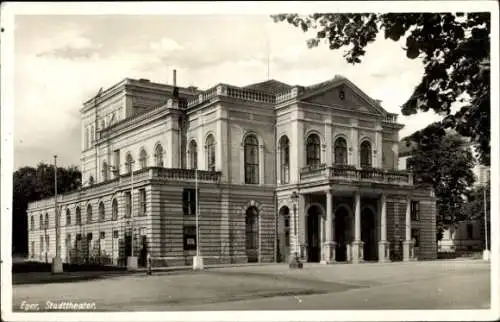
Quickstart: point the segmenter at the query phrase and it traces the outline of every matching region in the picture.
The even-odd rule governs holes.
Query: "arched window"
[[[334,150],[335,154],[335,165],[346,165],[347,163],[347,144],[345,139],[343,138],[338,138],[335,142]]]
[[[66,212],[66,226],[70,226],[71,224],[71,213],[69,209],[67,209]]]
[[[163,161],[163,156],[164,152],[162,146],[159,144],[158,144],[155,149],[155,166],[158,167],[162,167],[164,166]]]
[[[81,212],[80,207],[77,207],[75,211],[76,221],[77,226],[82,224]]]
[[[306,164],[309,166],[315,167],[320,165],[321,161],[320,152],[320,140],[318,135],[316,134],[310,134],[307,139],[306,144]]]
[[[98,207],[99,215],[99,220],[100,222],[104,222],[105,220],[105,210],[104,203],[101,201],[99,204],[99,209]]]
[[[258,141],[255,135],[249,135],[245,138],[244,145],[244,154],[245,176],[245,184],[259,184],[259,150]]]
[[[190,143],[189,148],[190,163],[190,167],[191,169],[195,169],[199,168],[197,166],[198,157],[197,144],[195,140],[192,140]]]
[[[35,221],[34,216],[31,216],[30,220],[31,228],[32,232],[35,228]]]
[[[112,220],[117,220],[118,218],[118,203],[116,199],[114,199],[112,203]]]
[[[49,216],[47,212],[45,215],[45,229],[48,229],[49,227]]]
[[[92,223],[92,206],[89,204],[87,207],[87,223]]]
[[[140,164],[140,168],[143,169],[147,167],[147,154],[145,150],[143,149],[141,149],[139,160]]]
[[[126,157],[126,162],[125,164],[127,173],[131,173],[133,169],[133,165],[134,161],[132,156],[129,152]]]
[[[44,227],[44,221],[43,216],[44,215],[40,214],[39,219],[39,228],[41,231]]]
[[[361,168],[366,168],[371,167],[372,163],[371,152],[371,145],[369,141],[364,141],[361,143],[360,150],[360,164]]]
[[[290,151],[289,140],[287,136],[282,136],[279,143],[280,149],[281,150],[280,155],[280,160],[281,180],[281,184],[285,184],[289,183],[290,173]]]
[[[207,161],[207,170],[210,171],[215,171],[216,162],[215,151],[215,140],[212,134],[211,134],[207,137],[206,141]]]
[[[107,181],[108,179],[108,173],[109,167],[106,161],[103,161],[102,168],[102,175],[103,181]]]
[[[258,240],[259,233],[258,216],[258,211],[256,207],[249,207],[246,212],[245,219],[246,246],[246,251],[248,258],[248,262],[258,262],[258,247],[259,249]]]

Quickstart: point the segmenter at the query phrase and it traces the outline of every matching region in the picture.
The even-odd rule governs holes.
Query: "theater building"
[[[139,265],[143,265],[148,251],[155,266],[191,265],[197,246],[206,263],[288,262],[296,252],[304,261],[321,263],[431,259],[436,257],[435,199],[431,189],[414,185],[412,173],[398,170],[399,125],[396,114],[389,113],[346,78],[340,76],[312,86],[295,86],[272,80],[242,87],[220,84],[206,90],[178,87],[174,85],[160,84],[144,80],[125,79],[86,102],[81,109],[81,167],[83,186],[78,191],[31,203],[28,208],[30,259],[51,262],[58,248],[63,262],[98,262],[125,266],[127,256],[137,256]],[[200,232],[195,231],[197,213]]]

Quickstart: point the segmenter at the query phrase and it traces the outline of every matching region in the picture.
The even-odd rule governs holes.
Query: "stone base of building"
[[[390,248],[389,247],[390,243],[387,241],[379,241],[378,246],[378,261],[382,263],[385,262],[389,262],[390,260],[390,251],[389,253]]]
[[[63,262],[61,258],[62,257],[54,257],[52,261],[52,266],[51,268],[52,274],[56,274],[64,272],[63,271]]]
[[[359,263],[363,262],[364,254],[363,255],[363,250],[364,242],[362,241],[353,241],[351,244],[351,262],[354,263]]]
[[[138,258],[135,256],[128,256],[127,259],[127,269],[128,271],[132,271],[137,270],[138,266]]]
[[[193,259],[193,270],[203,270],[204,268],[204,264],[203,257],[201,256],[194,256]]]
[[[411,241],[403,241],[403,261],[410,261],[414,260],[414,254],[413,245],[413,241],[409,240]]]
[[[325,242],[323,245],[322,258],[320,262],[322,264],[332,264],[336,262],[335,260],[336,256],[336,242],[332,241],[330,242]]]

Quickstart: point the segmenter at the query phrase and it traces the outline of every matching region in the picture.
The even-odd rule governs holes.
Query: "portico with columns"
[[[296,252],[304,262],[319,262],[323,264],[373,262],[388,262],[392,260],[414,261],[413,243],[412,238],[411,203],[412,199],[411,190],[396,191],[392,189],[375,189],[338,187],[336,184],[323,187],[294,190],[297,197],[282,195],[289,202],[291,224],[295,229],[290,230],[290,252],[289,256],[293,257]],[[404,221],[403,234],[396,233],[400,230],[400,221]],[[405,200],[404,207],[394,207],[394,203],[401,205],[401,200]]]

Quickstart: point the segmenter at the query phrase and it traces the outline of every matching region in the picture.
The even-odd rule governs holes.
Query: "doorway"
[[[339,207],[335,214],[335,228],[336,245],[335,260],[338,262],[343,262],[347,261],[347,244],[349,243],[348,232],[350,228],[350,218],[348,210],[344,207]]]
[[[308,246],[307,259],[308,262],[319,262],[321,258],[321,252],[320,229],[320,221],[322,213],[318,206],[313,206],[309,208],[307,216],[307,242]]]
[[[370,208],[364,208],[361,214],[361,238],[364,243],[364,261],[375,261],[378,259],[377,248],[376,223],[375,219],[375,215]]]
[[[253,206],[247,209],[245,217],[245,223],[246,245],[246,253],[249,263],[257,263],[259,260],[259,226],[258,222],[259,218],[258,209]]]
[[[277,251],[278,249],[277,260],[279,262],[288,262],[290,254],[290,212],[288,206],[284,206],[280,209],[278,219],[279,217],[278,224],[278,240]]]

